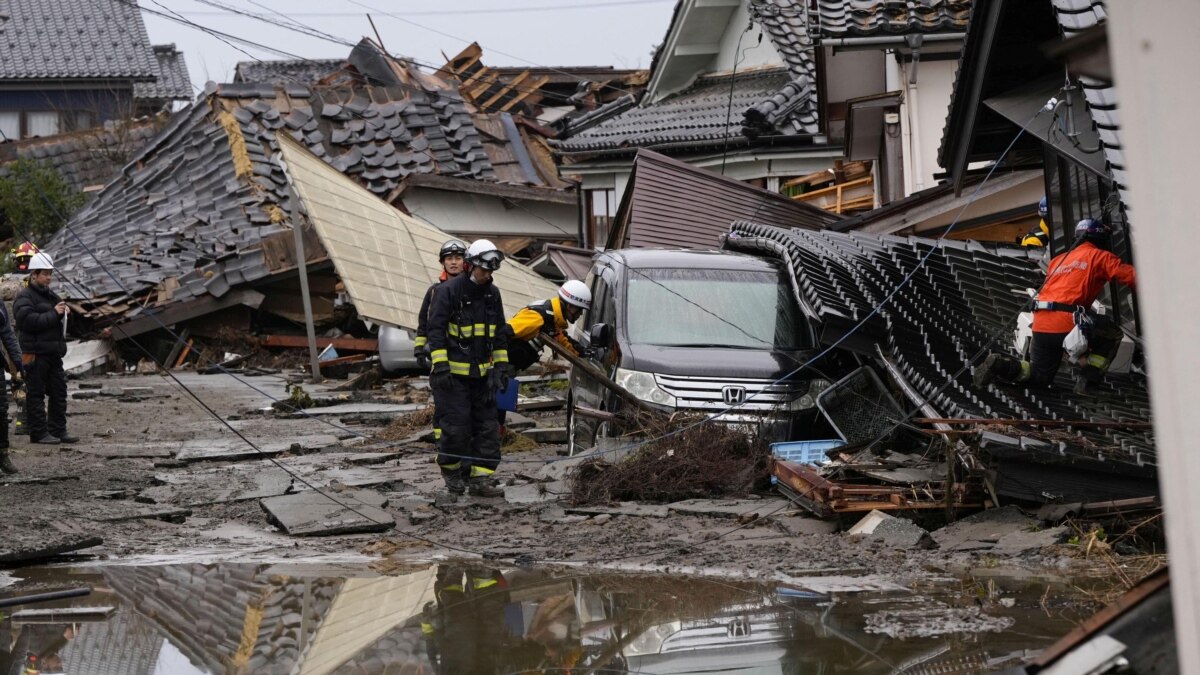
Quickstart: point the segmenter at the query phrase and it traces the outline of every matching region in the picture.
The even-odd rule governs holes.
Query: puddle
[[[0,673],[18,672],[32,653],[44,672],[194,675],[200,673],[565,673],[735,673],[743,675],[798,673],[982,672],[1006,666],[1047,646],[1089,613],[1065,602],[1043,609],[1057,594],[1038,582],[979,585],[954,581],[908,590],[855,590],[850,577],[816,591],[817,584],[760,584],[709,578],[556,570],[495,568],[475,561],[417,565],[384,575],[355,563],[179,564],[145,566],[31,567],[9,572],[16,583],[0,589],[2,598],[91,585],[89,596],[7,609],[0,631]]]

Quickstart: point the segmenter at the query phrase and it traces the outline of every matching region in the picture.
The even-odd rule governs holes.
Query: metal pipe
[[[862,46],[881,47],[907,47],[905,36],[875,36],[873,37],[838,38],[828,38],[821,41],[823,45],[832,46],[836,49],[840,47],[858,47]],[[958,32],[928,35],[922,35],[923,43],[939,42],[960,41],[966,37],[966,32]]]
[[[92,591],[91,586],[64,590],[0,599],[0,608],[58,600],[89,595]]]

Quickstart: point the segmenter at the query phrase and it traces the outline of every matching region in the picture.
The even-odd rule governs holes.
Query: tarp
[[[411,329],[417,327],[417,316],[424,293],[441,272],[438,255],[441,244],[452,237],[436,227],[414,219],[388,204],[281,133],[278,138],[287,173],[306,214],[317,233],[360,316],[377,322]],[[553,297],[557,287],[518,263],[505,263],[493,278],[504,299],[506,316],[510,316],[526,305]]]

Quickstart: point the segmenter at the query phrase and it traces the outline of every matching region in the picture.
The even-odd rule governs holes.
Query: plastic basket
[[[496,397],[496,403],[497,409],[509,412],[515,412],[517,408],[518,394],[520,384],[516,378],[511,378],[509,382],[507,389],[503,391],[498,391]]]
[[[826,451],[846,445],[845,441],[838,439],[831,439],[827,440],[816,440],[781,442],[771,444],[771,450],[773,455],[786,461],[815,465],[821,464],[827,461]]]

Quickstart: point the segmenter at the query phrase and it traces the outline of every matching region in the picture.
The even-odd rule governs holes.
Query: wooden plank
[[[374,339],[344,338],[332,338],[318,337],[316,340],[318,348],[324,348],[332,344],[335,349],[342,349],[354,351],[378,352],[378,340]],[[260,338],[261,345],[269,347],[292,348],[307,348],[308,342],[306,336],[276,335],[267,335]]]
[[[502,112],[507,112],[519,102],[525,101],[531,104],[535,104],[541,101],[543,96],[540,90],[544,85],[550,81],[550,76],[542,76],[529,85],[526,91],[517,96],[512,100],[505,104],[500,110]]]
[[[125,339],[180,322],[195,318],[237,305],[244,305],[257,309],[263,302],[265,295],[250,288],[232,291],[221,298],[207,297],[192,301],[173,304],[151,316],[144,315],[113,327],[113,334],[116,339]]]

